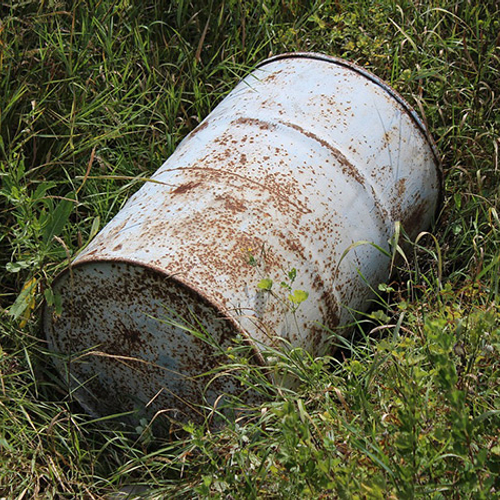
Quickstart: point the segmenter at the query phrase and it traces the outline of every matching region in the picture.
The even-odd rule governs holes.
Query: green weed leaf
[[[293,292],[294,293],[289,295],[289,299],[293,304],[298,305],[308,299],[309,293],[305,291],[300,290],[296,290]]]
[[[65,199],[60,201],[53,213],[49,215],[48,220],[43,233],[43,241],[48,244],[55,236],[59,236],[67,223],[74,207],[74,202],[69,199]]]
[[[262,290],[265,290],[270,291],[273,285],[273,281],[269,278],[263,278],[257,285],[257,287]]]
[[[34,279],[30,279],[24,286],[22,290],[12,305],[9,310],[9,314],[16,320],[17,320],[30,309],[33,307],[34,300],[34,296],[36,291],[37,281]]]
[[[24,269],[25,269],[29,268],[32,263],[33,262],[27,261],[18,261],[16,262],[10,262],[6,264],[6,269],[7,271],[12,273],[16,273]]]

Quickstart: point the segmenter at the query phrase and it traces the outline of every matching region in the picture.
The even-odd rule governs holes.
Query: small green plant
[[[46,286],[48,272],[53,272],[54,268],[61,266],[63,258],[68,256],[68,249],[62,238],[77,203],[72,192],[62,196],[50,195],[56,184],[52,182],[45,182],[32,186],[27,180],[29,174],[26,170],[25,160],[22,155],[14,154],[9,162],[0,162],[0,171],[3,181],[0,191],[0,200],[8,206],[12,222],[7,233],[16,243],[11,250],[10,259],[5,265],[5,270],[14,281],[24,281],[21,289],[9,309],[9,313],[19,324],[21,328],[26,325],[37,302],[42,286],[47,300],[55,301]]]
[[[292,286],[297,275],[296,269],[292,268],[287,274],[287,279],[280,282],[280,288],[288,292],[287,296],[289,308],[290,308],[292,313],[295,313],[300,305],[308,299],[309,292],[298,289],[293,289]],[[281,299],[278,294],[279,293],[273,291],[273,280],[269,278],[263,278],[257,285],[257,289],[267,292],[272,293],[274,297]]]

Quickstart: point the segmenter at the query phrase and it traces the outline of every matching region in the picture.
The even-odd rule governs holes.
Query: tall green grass
[[[27,1],[0,4],[0,496],[8,498],[110,498],[119,491],[148,497],[273,498],[481,498],[498,496],[500,489],[499,308],[500,224],[499,213],[500,47],[500,11],[496,1],[361,1],[182,0],[140,3],[128,0]],[[50,281],[177,147],[178,143],[259,60],[283,51],[319,51],[362,64],[393,85],[418,110],[436,140],[444,168],[443,204],[432,232],[408,247],[408,258],[381,289],[374,311],[358,320],[353,337],[332,336],[339,349],[330,357],[314,359],[303,351],[271,352],[277,374],[290,372],[301,382],[295,391],[272,386],[248,360],[243,346],[235,346],[226,366],[245,385],[258,387],[269,396],[261,407],[215,431],[209,423],[174,425],[168,438],[154,437],[147,422],[131,430],[115,419],[91,419],[72,401],[54,369],[39,327],[41,300],[51,300]]]

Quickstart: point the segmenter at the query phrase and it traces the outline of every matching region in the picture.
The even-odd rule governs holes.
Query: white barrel
[[[194,419],[205,400],[211,405],[221,394],[239,391],[230,377],[213,380],[206,373],[225,359],[215,344],[228,348],[236,335],[244,336],[253,348],[258,363],[264,347],[285,344],[304,348],[317,355],[327,351],[330,331],[352,320],[352,311],[367,310],[371,289],[388,278],[390,261],[376,246],[386,249],[398,220],[411,237],[428,227],[435,212],[440,188],[440,173],[433,143],[418,116],[394,90],[366,70],[345,61],[318,54],[300,53],[277,56],[265,61],[246,77],[182,143],[166,162],[54,282],[54,291],[62,297],[62,315],[46,308],[44,325],[51,349],[67,356],[58,361],[61,371],[68,367],[72,384],[82,404],[95,414],[114,413],[131,410],[170,411],[178,419]],[[213,345],[180,326],[184,317],[213,340]]]

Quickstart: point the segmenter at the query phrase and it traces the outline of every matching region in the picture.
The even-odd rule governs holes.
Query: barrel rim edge
[[[301,58],[306,59],[313,59],[321,61],[328,62],[342,66],[358,73],[370,80],[390,94],[391,96],[405,108],[418,127],[422,132],[428,143],[432,152],[439,175],[441,185],[443,173],[442,166],[440,159],[437,146],[432,136],[421,118],[415,110],[401,94],[381,78],[365,68],[348,60],[338,57],[316,52],[307,52],[299,51],[297,52],[290,52],[274,55],[258,63],[254,68],[258,69],[267,64],[283,59]]]

